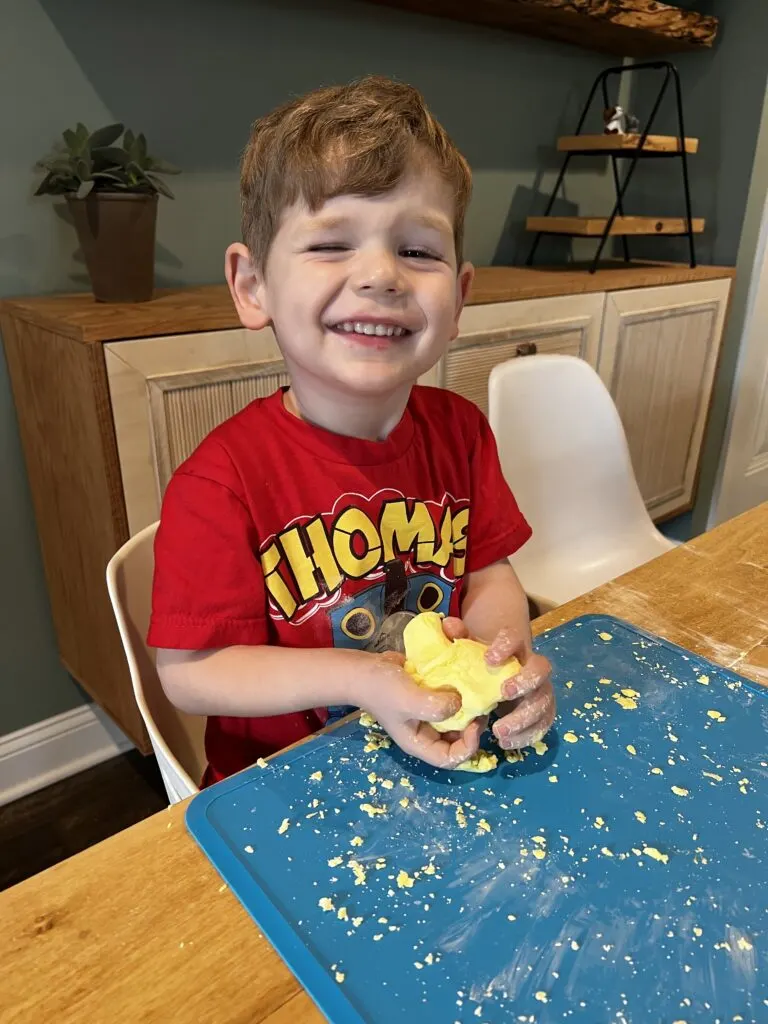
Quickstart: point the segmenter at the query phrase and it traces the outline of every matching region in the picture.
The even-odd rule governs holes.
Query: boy
[[[504,748],[521,748],[544,734],[554,719],[554,699],[546,660],[532,653],[526,598],[507,559],[531,534],[502,476],[490,427],[474,405],[447,391],[413,386],[458,334],[458,321],[474,272],[461,258],[463,222],[471,186],[469,167],[414,88],[374,76],[345,87],[322,89],[287,104],[255,123],[242,163],[241,189],[244,244],[232,244],[226,253],[226,277],[241,323],[251,330],[272,325],[290,375],[291,387],[257,401],[214,430],[169,482],[157,536],[153,610],[149,636],[164,689],[173,703],[192,713],[208,715],[206,784],[231,774],[324,726],[331,706],[358,706],[370,712],[405,751],[441,767],[455,766],[475,753],[485,722],[476,721],[461,734],[440,734],[429,725],[453,714],[461,704],[456,692],[436,693],[418,688],[402,668],[402,625],[410,614],[431,609],[443,613],[448,636],[473,635],[493,640],[487,660],[498,665],[517,654],[524,669],[504,686],[507,699],[493,730]]]

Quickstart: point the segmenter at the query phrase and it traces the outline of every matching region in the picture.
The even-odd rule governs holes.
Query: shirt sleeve
[[[147,641],[153,647],[190,650],[201,650],[240,644],[257,645],[267,643],[267,596],[262,570],[258,557],[254,523],[247,507],[235,491],[223,481],[182,468],[171,479],[164,498],[160,523],[155,542],[155,562],[151,618]]]
[[[471,481],[471,505],[469,522],[466,573],[476,572],[513,554],[523,546],[532,535],[532,529],[524,517],[502,473],[496,442],[487,419],[482,414],[478,414],[476,423],[472,424],[475,434],[470,453]]]

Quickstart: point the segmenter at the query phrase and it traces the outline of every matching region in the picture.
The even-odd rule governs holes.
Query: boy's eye
[[[435,253],[420,247],[409,247],[401,250],[401,255],[406,258],[429,259],[437,259],[439,258]]]
[[[308,246],[308,251],[315,252],[337,252],[344,251],[349,247],[341,243],[320,243]]]

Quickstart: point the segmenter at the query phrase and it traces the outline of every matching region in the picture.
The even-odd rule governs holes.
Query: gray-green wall
[[[0,296],[82,289],[86,283],[71,227],[55,212],[52,200],[31,198],[37,175],[31,168],[63,128],[81,120],[93,127],[117,119],[146,132],[155,151],[184,168],[185,174],[174,182],[178,200],[161,204],[157,266],[160,285],[220,281],[223,249],[238,234],[237,161],[251,121],[294,93],[372,72],[388,74],[418,85],[474,166],[475,194],[467,227],[467,255],[477,263],[522,261],[521,225],[540,189],[551,187],[555,137],[571,129],[583,93],[605,61],[599,55],[489,30],[401,13],[347,0],[325,3],[294,0],[140,0],[127,4],[90,0],[0,0]],[[27,485],[5,365],[0,363],[0,735],[74,706],[84,698],[58,664]],[[572,176],[563,208],[589,212],[602,205],[605,168],[590,161]]]

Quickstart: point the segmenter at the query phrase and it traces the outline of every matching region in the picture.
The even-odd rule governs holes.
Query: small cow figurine
[[[621,135],[638,133],[639,128],[639,122],[637,117],[628,113],[620,106],[617,106],[604,109],[604,134],[617,134]]]

